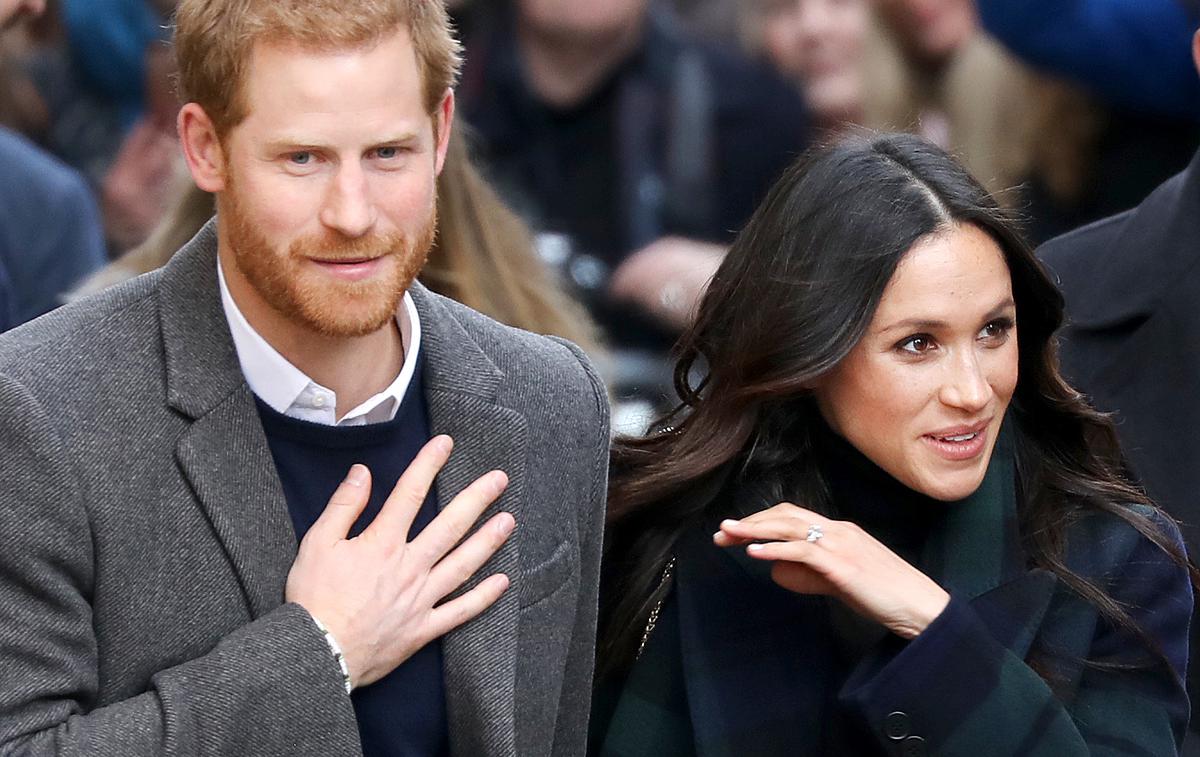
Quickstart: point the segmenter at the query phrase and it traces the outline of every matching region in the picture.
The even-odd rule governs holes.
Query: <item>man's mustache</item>
[[[319,240],[298,240],[291,245],[289,252],[292,256],[319,260],[331,263],[369,260],[408,250],[410,244],[407,236],[401,233],[388,234],[388,235],[338,240],[323,239]]]

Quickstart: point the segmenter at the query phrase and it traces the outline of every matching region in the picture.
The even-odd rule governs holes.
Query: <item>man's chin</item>
[[[398,299],[394,307],[385,308],[381,305],[365,309],[327,306],[315,309],[303,308],[299,314],[300,318],[311,331],[328,338],[355,338],[367,336],[383,329],[394,322],[399,304]]]

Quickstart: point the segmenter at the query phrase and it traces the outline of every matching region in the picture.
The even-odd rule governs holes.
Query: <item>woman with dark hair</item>
[[[614,454],[591,752],[600,755],[989,755],[1175,754],[1189,713],[1182,681],[1191,597],[1189,568],[1175,526],[1126,480],[1112,425],[1061,379],[1053,336],[1062,319],[1062,299],[995,200],[944,152],[915,136],[857,137],[811,154],[784,174],[733,246],[682,341],[675,377],[681,404],[646,438],[618,440]]]

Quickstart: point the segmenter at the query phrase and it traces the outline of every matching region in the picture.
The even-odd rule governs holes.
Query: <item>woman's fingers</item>
[[[785,501],[774,506],[745,517],[735,522],[755,522],[760,520],[777,518],[781,517],[818,518],[825,520],[823,516],[794,504]]]
[[[838,530],[837,522],[831,521],[812,513],[810,518],[773,515],[768,517],[765,510],[757,519],[729,520],[723,521],[720,525],[721,530],[714,534],[714,542],[720,546],[732,546],[757,541],[807,540],[810,536],[810,529],[815,526],[823,539],[828,530]]]
[[[789,519],[797,521],[806,534],[809,526],[815,524],[822,527],[831,522],[828,518],[812,511],[788,502],[782,502],[772,507],[737,520],[726,520],[721,522],[720,529],[714,536],[714,541],[721,546],[731,546],[744,541],[735,536],[739,526],[749,526],[772,520]]]
[[[934,581],[850,522],[825,521],[821,537],[812,542],[798,536],[802,525],[806,537],[808,527],[802,519],[779,518],[721,526],[727,537],[749,541],[745,552],[754,559],[772,563],[772,579],[781,586],[801,594],[824,594],[836,597],[856,612],[876,621],[904,638],[912,638],[925,629],[949,602],[949,594]]]
[[[771,570],[771,576],[773,581],[782,587],[799,594],[837,596],[837,588],[824,576],[810,567],[802,564],[793,562],[780,561],[773,564]]]

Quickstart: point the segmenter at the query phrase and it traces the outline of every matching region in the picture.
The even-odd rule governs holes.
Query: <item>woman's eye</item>
[[[989,323],[983,327],[979,334],[979,338],[994,342],[1002,342],[1006,339],[1012,327],[1011,321],[1005,320],[997,320]]]
[[[922,354],[933,348],[934,343],[931,337],[924,335],[915,335],[904,340],[897,345],[901,351],[911,354]]]

